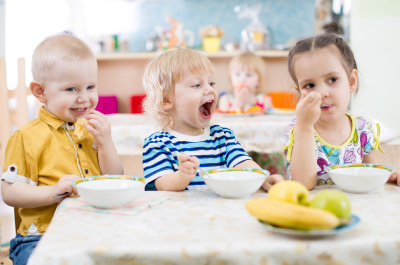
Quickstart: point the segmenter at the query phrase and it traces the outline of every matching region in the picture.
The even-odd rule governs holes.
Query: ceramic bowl
[[[207,186],[215,193],[222,197],[227,198],[238,198],[246,196],[251,194],[259,189],[270,174],[270,172],[266,170],[249,168],[232,168],[226,169],[220,169],[210,170],[200,173],[204,180]],[[207,173],[208,175],[204,174]]]
[[[134,200],[139,195],[144,192],[145,182],[144,178],[134,176],[120,175],[105,175],[103,176],[97,176],[89,177],[75,181],[73,184],[76,188],[80,196],[81,196],[91,205],[98,208],[115,208],[120,207]]]
[[[324,168],[329,175],[335,184],[340,188],[347,192],[358,193],[366,193],[374,190],[378,188],[383,186],[387,181],[389,177],[394,171],[392,167],[383,165],[375,164],[350,164],[346,165],[335,165]]]

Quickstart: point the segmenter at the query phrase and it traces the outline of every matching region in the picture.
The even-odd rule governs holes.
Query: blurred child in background
[[[225,92],[221,93],[219,101],[218,108],[221,112],[263,112],[272,107],[271,98],[262,93],[263,81],[263,76],[265,69],[264,60],[252,52],[244,52],[232,58],[232,59],[229,65],[229,74],[232,87],[232,92]]]

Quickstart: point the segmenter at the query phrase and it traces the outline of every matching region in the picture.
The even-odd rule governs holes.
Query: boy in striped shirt
[[[146,68],[143,79],[143,83],[147,96],[144,102],[144,108],[146,113],[155,118],[162,128],[145,139],[143,151],[143,157],[144,175],[146,179],[146,190],[166,190],[170,191],[193,190],[203,190],[207,188],[198,171],[199,166],[205,170],[219,168],[245,167],[260,168],[247,154],[236,139],[233,132],[229,129],[216,125],[210,125],[211,118],[217,104],[218,94],[214,87],[214,69],[207,57],[191,49],[176,49],[162,54],[153,59]],[[284,180],[281,175],[270,175],[262,186],[267,191],[274,183]]]

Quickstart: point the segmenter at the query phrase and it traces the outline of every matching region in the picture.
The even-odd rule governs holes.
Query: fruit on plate
[[[263,108],[259,107],[261,106],[256,105],[254,106],[249,107],[244,110],[245,113],[260,113],[264,112]]]
[[[257,218],[258,220],[263,221],[276,226],[287,228],[303,230],[327,230],[335,228],[340,224],[339,218],[335,215],[328,211],[316,208],[313,208],[283,201],[260,198],[253,198],[246,203],[246,208],[250,214]]]
[[[308,190],[302,183],[296,181],[290,180],[286,180],[275,184],[270,188],[267,199],[282,201],[295,204],[300,204],[304,205],[307,204],[309,195]]]
[[[336,215],[337,217],[345,219],[350,218],[351,214],[351,205],[349,200],[347,196],[344,192],[336,190],[322,190],[316,194],[314,198],[309,202],[309,206],[315,208],[323,209],[328,211]]]

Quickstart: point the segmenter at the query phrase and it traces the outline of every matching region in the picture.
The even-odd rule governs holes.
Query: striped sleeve
[[[218,126],[211,126],[211,133],[214,137],[224,141],[225,146],[226,150],[225,158],[228,168],[234,167],[239,164],[247,160],[251,160],[251,159],[246,152],[241,146],[239,142],[236,138],[232,130],[230,129]]]
[[[166,146],[162,134],[156,133],[145,139],[143,150],[143,164],[144,176],[146,180],[146,190],[156,190],[155,188],[154,181],[158,178],[166,174],[175,172],[174,167],[177,167],[177,162],[173,156],[170,151]]]

